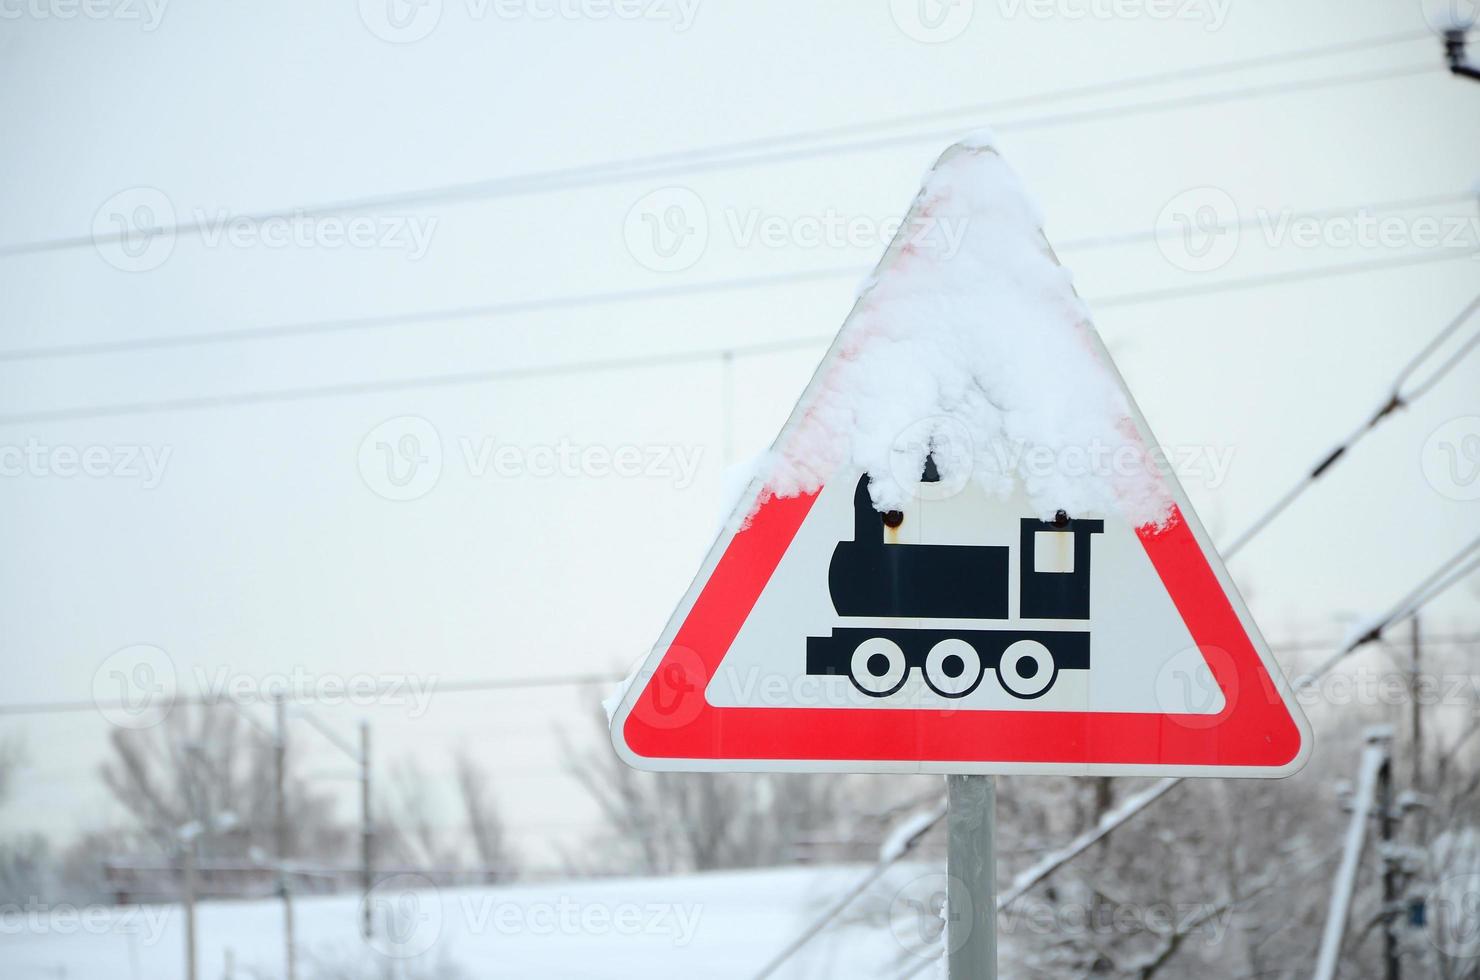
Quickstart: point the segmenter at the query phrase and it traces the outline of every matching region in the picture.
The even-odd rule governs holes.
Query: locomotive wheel
[[[1052,687],[1057,675],[1057,666],[1050,650],[1037,640],[1024,639],[1014,642],[1003,653],[996,670],[1000,683],[1009,694],[1022,699],[1038,698]]]
[[[949,638],[936,643],[928,653],[923,670],[924,677],[928,686],[938,695],[948,698],[959,698],[970,694],[979,684],[984,674],[981,657],[970,643],[958,638]]]
[[[908,664],[903,650],[895,642],[883,637],[872,637],[860,643],[853,653],[849,665],[849,678],[861,692],[872,697],[887,697],[897,692],[903,685],[908,675]]]

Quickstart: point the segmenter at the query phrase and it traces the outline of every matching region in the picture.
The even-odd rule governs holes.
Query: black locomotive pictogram
[[[1047,693],[1062,669],[1088,669],[1091,637],[1088,630],[890,626],[844,626],[833,629],[830,636],[806,638],[806,672],[811,675],[847,675],[860,692],[883,699],[901,690],[912,669],[920,670],[929,689],[946,698],[962,698],[976,689],[987,670],[994,670],[1003,688],[1017,698],[1032,699]],[[871,505],[866,474],[858,481],[854,496],[854,539],[837,543],[829,567],[829,590],[836,613],[844,617],[1009,621],[1009,546],[892,544],[885,541],[887,521]],[[1091,535],[1103,532],[1103,520],[1069,519],[1061,512],[1055,521],[1021,518],[1019,537],[1019,619],[1089,620]],[[1072,536],[1072,570],[1064,571],[1036,569],[1036,536],[1044,531]],[[927,461],[925,483],[937,476]]]

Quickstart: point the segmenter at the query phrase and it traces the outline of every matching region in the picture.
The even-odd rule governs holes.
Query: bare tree
[[[871,777],[806,774],[690,773],[639,773],[620,762],[608,746],[604,712],[593,712],[598,734],[597,745],[581,750],[562,732],[569,770],[597,806],[603,822],[597,845],[566,861],[576,871],[621,871],[657,874],[772,865],[807,857],[800,847],[828,842],[861,844],[865,854],[882,832],[877,814],[890,812],[889,800],[917,795],[921,788],[912,781],[885,782]],[[942,793],[944,785],[931,781]],[[602,856],[594,864],[590,854]]]
[[[512,876],[515,862],[510,851],[504,827],[492,795],[491,780],[486,770],[473,760],[465,750],[457,756],[457,779],[461,800],[478,862],[485,869],[496,870],[498,877]]]
[[[417,760],[405,759],[390,770],[388,790],[377,803],[379,845],[382,860],[413,867],[481,872],[484,880],[515,876],[518,869],[495,801],[490,775],[465,752],[458,755],[451,780],[433,778]]]
[[[230,837],[213,843],[218,853],[246,854],[256,847],[270,854],[274,851],[275,801],[274,764],[270,739],[250,727],[230,705],[177,709],[156,727],[139,730],[115,729],[111,736],[112,756],[101,765],[101,779],[129,817],[127,831],[139,847],[146,842],[162,853],[171,853],[179,826],[195,820],[207,825],[230,813],[236,826]],[[312,789],[307,781],[293,774],[294,757],[289,754],[285,797],[292,852],[298,858],[334,859],[348,853],[351,831],[335,818],[332,794]]]

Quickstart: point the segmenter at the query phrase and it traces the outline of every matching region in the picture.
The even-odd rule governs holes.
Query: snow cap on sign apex
[[[1143,442],[1117,375],[1105,355],[1067,270],[1059,264],[1041,231],[1041,215],[989,138],[979,134],[948,149],[929,172],[901,229],[867,282],[812,386],[761,469],[769,493],[782,498],[815,491],[836,472],[851,470],[869,472],[872,501],[879,510],[903,509],[913,497],[928,453],[946,482],[970,478],[991,494],[1003,498],[1020,487],[1040,517],[1118,513],[1133,526],[1165,524],[1173,506],[1170,494]]]
[[[969,150],[988,150],[999,151],[1000,149],[997,137],[994,131],[988,127],[980,127],[962,136],[956,143],[956,147]]]

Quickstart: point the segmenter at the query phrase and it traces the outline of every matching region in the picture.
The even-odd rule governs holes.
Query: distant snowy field
[[[490,977],[611,978],[749,978],[867,870],[861,866],[827,866],[658,878],[516,884],[501,887],[427,888],[424,883],[393,880],[377,889],[372,904],[383,919],[394,922],[397,943],[380,938],[369,948],[358,933],[362,906],[358,896],[302,897],[295,902],[299,980],[382,978],[386,980],[455,980]],[[184,921],[177,905],[12,912],[0,917],[0,957],[9,980],[184,980]],[[935,951],[935,921],[915,911],[929,906],[940,869],[925,865],[898,866],[776,975],[787,978],[898,977]],[[200,980],[282,978],[282,905],[275,899],[202,903],[198,913]]]

